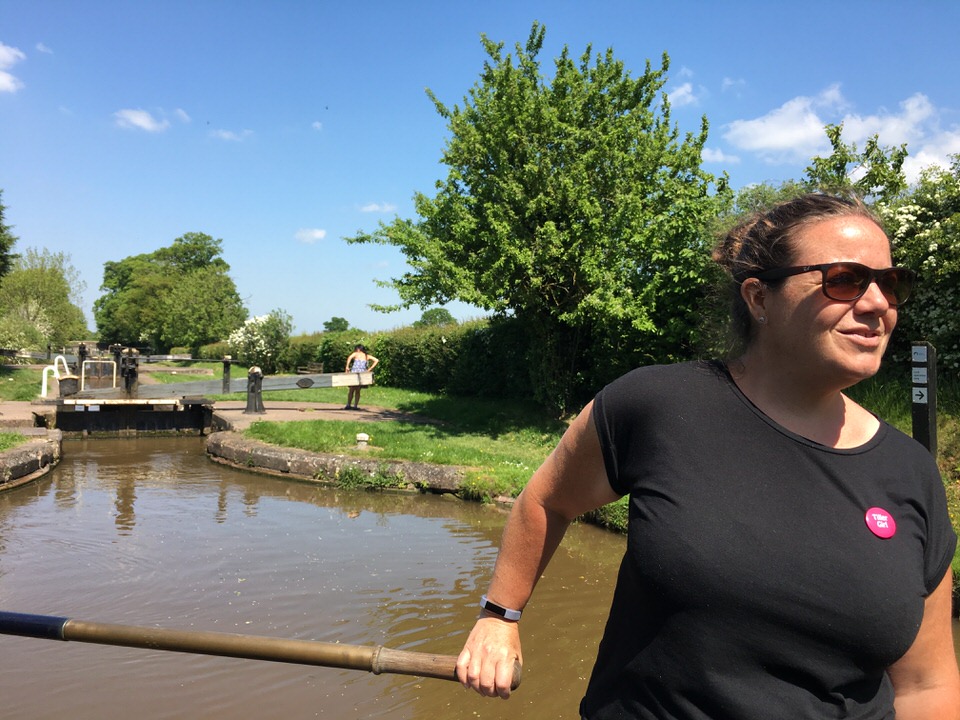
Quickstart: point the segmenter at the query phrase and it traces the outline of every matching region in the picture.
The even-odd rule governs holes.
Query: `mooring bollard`
[[[87,359],[88,355],[87,346],[83,343],[79,343],[77,351],[77,361],[75,373],[77,375],[82,375],[83,364]]]
[[[223,358],[223,366],[222,389],[223,394],[230,394],[230,388],[232,356],[226,354]]]
[[[125,392],[129,395],[136,396],[138,385],[138,373],[139,351],[134,348],[124,348],[121,352],[120,370]]]
[[[265,414],[265,409],[262,400],[262,383],[263,375],[262,370],[255,366],[250,368],[248,372],[247,395],[247,403],[243,414]]]

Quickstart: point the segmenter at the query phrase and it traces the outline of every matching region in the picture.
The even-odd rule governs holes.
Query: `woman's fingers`
[[[478,621],[459,656],[456,669],[458,678],[464,686],[488,697],[498,696],[506,700],[511,693],[515,665],[521,661],[518,629],[517,624],[491,618],[483,618]]]

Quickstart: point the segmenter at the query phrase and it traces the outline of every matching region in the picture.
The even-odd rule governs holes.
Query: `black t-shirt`
[[[834,449],[800,437],[769,419],[742,394],[719,364],[690,363],[637,369],[600,391],[592,410],[612,488],[630,496],[627,550],[621,566],[610,615],[581,711],[588,719],[639,718],[654,720],[800,720],[806,718],[893,718],[893,691],[885,670],[910,647],[921,622],[925,597],[937,586],[951,562],[956,542],[947,511],[943,485],[933,458],[920,444],[885,423],[868,443],[854,449]]]

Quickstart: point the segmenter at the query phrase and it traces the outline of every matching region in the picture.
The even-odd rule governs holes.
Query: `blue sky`
[[[952,0],[803,2],[585,1],[385,2],[169,0],[0,0],[0,188],[19,251],[30,247],[68,253],[86,286],[81,302],[91,328],[104,262],[163,248],[188,231],[219,237],[236,286],[253,316],[280,308],[293,315],[296,332],[314,332],[336,315],[369,332],[399,327],[420,318],[421,308],[386,315],[369,310],[369,303],[392,304],[397,296],[374,282],[404,273],[403,255],[395,248],[347,245],[342,239],[395,217],[412,217],[414,192],[430,193],[447,171],[439,162],[448,131],[424,91],[428,87],[447,105],[459,104],[480,75],[485,58],[479,34],[513,47],[525,41],[535,19],[546,26],[545,69],[566,45],[577,58],[590,43],[595,53],[610,47],[636,76],[667,51],[673,117],[683,131],[698,129],[701,115],[711,122],[704,167],[714,173],[728,172],[735,186],[800,177],[813,154],[827,152],[823,125],[845,122],[845,141],[858,143],[878,132],[883,145],[909,144],[908,174],[960,152],[959,4]],[[459,319],[481,316],[481,312],[455,303],[448,308]]]

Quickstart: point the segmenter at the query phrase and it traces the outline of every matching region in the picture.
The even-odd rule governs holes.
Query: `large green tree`
[[[67,254],[29,248],[23,254],[16,257],[9,272],[0,282],[0,316],[3,322],[3,346],[14,345],[18,348],[42,349],[49,345],[61,347],[71,340],[83,340],[88,332],[83,312],[80,307],[82,293],[85,287]]]
[[[719,202],[713,177],[701,170],[701,154],[708,130],[705,117],[697,133],[682,135],[671,119],[665,86],[670,59],[664,53],[659,70],[647,63],[643,73],[634,79],[610,49],[594,57],[590,47],[575,61],[564,47],[548,80],[539,63],[546,30],[535,22],[525,46],[517,45],[515,58],[483,35],[482,42],[488,57],[479,80],[460,106],[448,107],[428,91],[439,114],[448,122],[450,136],[442,157],[449,171],[433,196],[415,194],[416,220],[400,219],[346,239],[350,242],[392,244],[404,252],[411,270],[387,283],[398,291],[401,306],[444,304],[456,299],[523,323],[531,343],[527,364],[538,399],[562,412],[580,389],[590,393],[607,376],[634,363],[671,359],[693,341],[707,255],[703,230]]]
[[[102,341],[126,344],[147,344],[159,352],[174,347],[187,347],[195,351],[203,344],[223,339],[244,322],[247,314],[233,281],[229,276],[229,266],[221,256],[222,241],[205,234],[193,232],[177,238],[172,245],[152,252],[105,263],[101,296],[94,302],[94,314]]]

